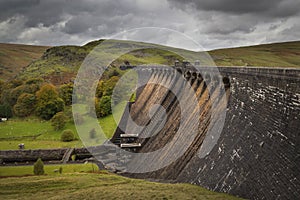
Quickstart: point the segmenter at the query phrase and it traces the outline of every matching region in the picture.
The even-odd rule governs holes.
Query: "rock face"
[[[219,69],[221,77],[212,77],[209,68],[203,69],[201,75],[192,69],[178,68],[175,73],[166,69],[161,70],[149,68],[150,74],[144,81],[148,82],[139,92],[135,103],[130,106],[130,117],[137,124],[145,128],[139,129],[134,127],[128,120],[129,116],[123,117],[120,123],[122,130],[118,129],[112,140],[118,145],[127,144],[140,144],[140,146],[122,146],[125,150],[133,152],[137,155],[154,152],[159,149],[168,148],[165,152],[172,152],[174,146],[181,154],[172,162],[156,170],[141,173],[141,169],[146,168],[145,163],[152,163],[157,166],[172,156],[166,153],[151,157],[135,156],[124,164],[132,168],[131,163],[135,163],[134,167],[127,171],[126,175],[131,177],[160,179],[197,184],[215,191],[225,192],[246,198],[255,199],[295,199],[300,196],[300,180],[299,176],[300,160],[300,148],[299,144],[300,132],[300,70],[293,69],[224,67]],[[212,130],[218,132],[216,141],[207,155],[201,156],[201,150],[205,145],[205,138],[210,137],[208,133],[209,126],[225,110],[226,116],[222,130]],[[190,92],[183,94],[187,88],[184,82],[170,81],[179,74],[185,77],[192,87],[188,88],[196,94],[200,113],[198,117],[193,117],[196,111],[188,106],[191,99]],[[164,109],[156,109],[149,118],[148,112],[154,104],[160,104]],[[179,120],[187,113],[193,119],[184,124]],[[221,81],[226,91],[222,95],[215,85]],[[169,87],[163,87],[149,82],[154,81],[163,83]],[[187,132],[187,128],[198,133],[194,136]],[[166,119],[162,120],[160,117],[162,112],[166,112]],[[186,106],[186,112],[179,109],[182,104]],[[140,71],[140,77],[144,76],[145,71]],[[122,134],[127,134],[127,138],[121,138]],[[179,140],[183,145],[176,145]],[[185,142],[191,138],[192,142]]]

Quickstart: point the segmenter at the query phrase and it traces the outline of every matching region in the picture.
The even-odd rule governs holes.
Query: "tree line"
[[[66,107],[70,106],[72,103],[73,87],[73,83],[64,84],[59,86],[56,86],[50,83],[46,82],[41,78],[34,78],[26,80],[13,80],[6,82],[0,81],[0,117],[10,118],[15,116],[23,118],[34,115],[40,117],[41,119],[48,120],[52,119],[56,114],[64,111]],[[114,75],[103,80],[100,80],[95,94],[95,109],[98,117],[104,117],[111,114],[111,96],[115,85],[119,78],[120,77]]]

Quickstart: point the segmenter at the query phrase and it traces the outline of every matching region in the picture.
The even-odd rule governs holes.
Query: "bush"
[[[75,139],[73,131],[69,129],[65,130],[62,132],[61,138],[61,141],[66,142],[73,141]]]
[[[43,175],[44,173],[44,164],[42,160],[41,159],[40,157],[34,164],[34,174],[37,175]]]
[[[89,135],[90,139],[92,139],[96,138],[96,132],[95,128],[94,128],[90,130]]]
[[[63,169],[60,165],[59,172],[61,175],[63,171]]]
[[[73,161],[76,161],[76,154],[73,154],[71,157],[72,162]]]
[[[57,113],[53,116],[51,120],[51,124],[54,128],[54,130],[60,130],[64,128],[66,123],[66,117],[63,112],[59,112]]]

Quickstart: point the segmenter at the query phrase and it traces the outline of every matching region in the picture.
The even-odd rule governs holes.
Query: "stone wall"
[[[44,161],[61,161],[64,155],[68,149],[66,148],[59,148],[57,149],[42,149],[16,150],[12,150],[0,151],[0,159],[2,164],[8,163],[12,163],[17,162],[15,163],[22,162],[31,162],[35,161],[39,158],[40,158]],[[83,148],[75,148],[73,152],[73,154],[75,154],[77,159],[83,159],[91,157],[91,155],[87,149]]]

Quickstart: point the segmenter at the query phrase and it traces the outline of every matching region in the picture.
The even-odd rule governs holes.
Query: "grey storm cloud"
[[[212,11],[216,11],[225,13],[240,14],[244,14],[251,13],[255,14],[268,16],[273,17],[285,17],[297,14],[300,12],[300,0],[168,0],[176,6],[180,8],[184,8],[190,6],[197,8],[199,10]]]
[[[52,45],[73,44],[83,44],[91,40],[108,37],[121,31],[141,27],[160,27],[173,29],[188,35],[194,39],[207,49],[245,45],[292,40],[299,40],[299,33],[294,31],[299,30],[300,0],[294,0],[225,0],[113,0],[10,0],[0,0],[0,42]],[[172,38],[164,35],[157,41],[167,40]],[[139,37],[146,40],[151,36],[145,34]]]

